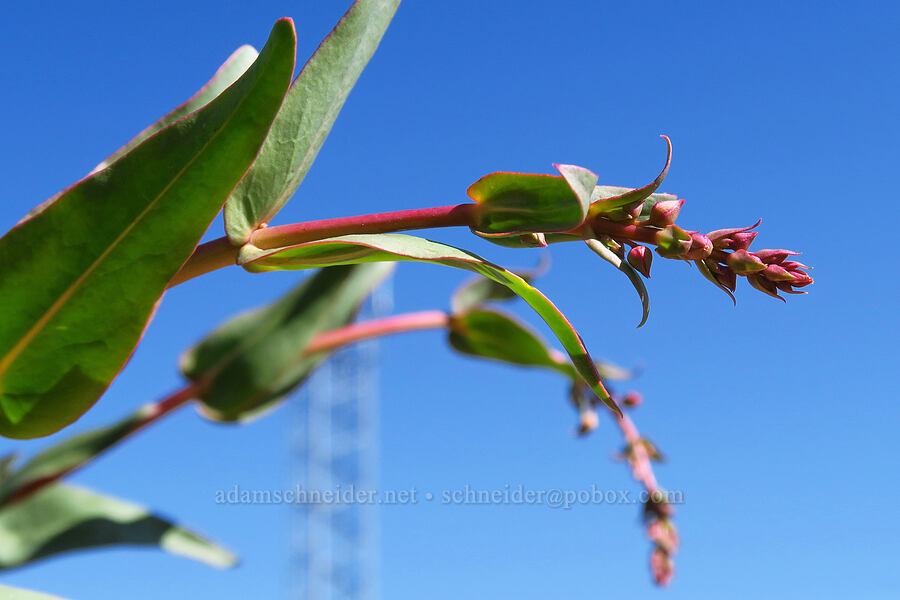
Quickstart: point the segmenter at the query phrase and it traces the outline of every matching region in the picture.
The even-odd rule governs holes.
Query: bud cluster
[[[643,507],[643,516],[647,526],[647,536],[653,544],[650,560],[651,573],[657,585],[668,585],[674,574],[674,558],[679,545],[678,533],[672,521],[674,510],[666,499],[666,495],[657,483],[652,466],[652,461],[661,461],[662,457],[652,442],[642,437],[627,414],[620,418],[613,416],[622,431],[626,445],[620,456],[630,467],[634,478],[642,484],[648,493],[648,498]],[[583,384],[575,383],[572,388],[570,397],[579,413],[578,435],[583,435],[598,427],[598,417],[596,409],[601,401]],[[615,399],[619,405],[631,409],[642,404],[641,394],[633,391]]]
[[[674,223],[685,201],[678,199],[667,199],[656,202],[647,212],[631,221],[631,226],[614,225],[595,221],[593,228],[596,233],[602,232],[617,242],[631,246],[626,256],[627,262],[645,277],[649,278],[652,259],[651,249],[641,243],[655,245],[657,254],[665,258],[692,261],[708,279],[731,295],[735,290],[738,276],[744,276],[753,287],[771,296],[783,299],[778,293],[798,294],[807,293],[798,289],[811,284],[813,280],[806,271],[811,268],[790,258],[799,253],[781,249],[767,249],[754,252],[748,248],[759,232],[754,231],[760,222],[749,227],[717,230],[706,234],[685,230]]]

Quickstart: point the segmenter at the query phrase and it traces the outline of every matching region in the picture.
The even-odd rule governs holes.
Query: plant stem
[[[305,351],[306,355],[332,350],[362,340],[402,332],[446,327],[449,323],[451,317],[443,311],[431,310],[392,316],[353,324],[320,334],[313,339]]]
[[[247,242],[263,249],[277,248],[341,235],[382,233],[443,227],[470,226],[476,223],[477,204],[468,203],[464,204],[329,219],[256,229]],[[170,288],[203,274],[235,264],[239,247],[231,244],[226,236],[200,245],[168,284]]]
[[[320,334],[313,338],[303,355],[332,351],[355,342],[391,334],[427,329],[444,328],[449,324],[450,316],[443,311],[429,310],[386,317],[352,324]],[[84,460],[52,474],[27,482],[21,487],[15,490],[0,503],[4,507],[23,500],[86,465],[111,448],[151,424],[202,395],[207,382],[200,381],[191,383],[157,402],[145,405],[132,416],[132,424],[106,446]]]

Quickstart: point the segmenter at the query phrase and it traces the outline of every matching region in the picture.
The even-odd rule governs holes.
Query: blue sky
[[[678,222],[703,231],[764,220],[754,246],[799,249],[817,281],[808,294],[782,304],[742,285],[736,307],[690,268],[658,259],[648,285],[653,303],[649,323],[638,331],[639,303],[623,277],[582,247],[555,247],[541,287],[573,321],[596,356],[645,369],[634,385],[646,398],[633,418],[670,458],[657,472],[662,485],[686,494],[675,520],[683,539],[675,582],[665,593],[651,587],[645,563],[649,549],[633,506],[576,507],[568,511],[538,507],[407,505],[381,510],[381,579],[384,598],[660,596],[673,598],[840,597],[896,598],[897,480],[897,280],[893,275],[898,73],[900,9],[890,3],[454,2],[407,1],[352,94],[315,165],[278,223],[463,202],[466,186],[492,170],[548,172],[555,161],[594,169],[603,184],[640,186],[656,175],[665,155],[660,132],[673,138],[675,158],[663,190],[688,199]],[[349,2],[161,2],[153,3],[13,3],[0,21],[3,67],[0,226],[8,230],[27,210],[77,179],[139,130],[188,96],[243,42],[261,47],[275,18],[294,16],[305,61]],[[211,424],[187,409],[77,474],[74,480],[153,507],[218,539],[242,555],[242,566],[224,573],[148,550],[114,550],[61,557],[3,576],[3,582],[79,599],[185,597],[286,597],[289,575],[289,513],[283,506],[216,506],[215,490],[234,486],[279,488],[290,485],[287,446],[290,411],[282,409],[243,429]],[[552,376],[453,356],[439,333],[424,332],[388,340],[381,345],[381,487],[439,491],[463,486],[638,489],[623,466],[608,459],[622,442],[610,422],[586,440],[575,439],[563,382]],[[128,368],[74,431],[108,422],[178,387],[176,355],[233,312],[271,300],[297,280],[297,274],[248,275],[235,268],[221,271],[171,291]],[[402,265],[395,278],[396,312],[445,307],[460,274],[424,265]],[[539,253],[495,248],[462,231],[440,231],[430,237],[464,246],[506,265],[534,265]],[[35,451],[47,442],[5,443],[0,450]]]

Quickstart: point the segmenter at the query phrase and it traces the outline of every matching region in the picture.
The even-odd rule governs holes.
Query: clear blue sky
[[[683,539],[675,582],[666,593],[651,588],[646,563],[648,548],[634,506],[577,507],[567,512],[540,507],[406,506],[381,511],[383,598],[545,597],[792,598],[897,598],[897,452],[896,216],[900,9],[890,3],[784,2],[408,2],[401,9],[294,201],[279,216],[278,223],[460,202],[469,183],[492,170],[548,172],[553,161],[589,166],[605,184],[639,186],[656,175],[665,154],[658,133],[671,135],[676,155],[664,190],[688,199],[679,221],[696,230],[764,223],[754,246],[801,249],[817,280],[809,295],[780,304],[742,285],[736,308],[692,269],[658,259],[649,285],[653,306],[648,325],[636,331],[640,306],[624,278],[582,247],[553,247],[554,266],[541,286],[573,320],[594,353],[625,365],[644,364],[645,373],[635,384],[647,401],[634,418],[670,459],[657,473],[663,485],[686,493],[676,521]],[[304,61],[350,2],[226,2],[161,0],[155,3],[10,3],[0,20],[2,159],[0,226],[5,231],[33,206],[79,178],[136,132],[191,94],[240,43],[261,46],[275,18],[294,16]],[[213,536],[242,554],[242,566],[224,573],[150,550],[112,550],[54,559],[3,577],[3,582],[75,598],[285,598],[288,579],[288,511],[272,506],[222,507],[212,501],[219,488],[289,486],[285,409],[242,429],[209,424],[188,409],[145,433],[76,476],[76,481],[143,503]],[[381,487],[437,491],[463,485],[638,489],[623,466],[608,459],[622,442],[609,422],[588,440],[574,439],[563,383],[550,375],[477,362],[450,354],[441,335],[428,331],[383,343]],[[296,274],[248,275],[235,268],[190,283],[169,293],[140,350],[97,407],[70,431],[108,422],[178,386],[176,355],[232,312],[272,299],[298,279]],[[397,312],[444,307],[459,273],[421,265],[402,265],[395,279]],[[457,231],[432,234],[508,265],[534,264],[535,251],[504,251]],[[0,450],[35,451],[47,442],[6,443]]]

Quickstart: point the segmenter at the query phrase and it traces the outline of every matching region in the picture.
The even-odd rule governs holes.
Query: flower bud
[[[691,237],[691,246],[688,252],[686,253],[685,258],[692,260],[700,260],[709,257],[713,249],[713,243],[707,236],[699,233],[694,233]]]
[[[752,274],[748,276],[748,282],[755,288],[773,297],[784,301],[784,299],[777,294],[778,289],[774,282],[770,281],[760,274]]]
[[[599,423],[599,419],[597,413],[592,410],[583,410],[580,414],[578,433],[580,435],[584,435],[595,429]]]
[[[642,402],[642,397],[639,393],[634,391],[630,391],[621,400],[622,404],[628,407],[634,407],[640,405]]]
[[[715,263],[714,273],[717,280],[728,289],[733,292],[736,290],[736,273],[728,267],[717,263]],[[707,261],[708,263],[713,261]]]
[[[654,204],[650,211],[649,220],[650,225],[663,228],[673,224],[676,220],[683,204],[685,200],[664,200]]]
[[[795,281],[791,283],[795,287],[803,287],[812,284],[814,280],[808,274],[800,272],[794,272],[795,277]]]
[[[669,584],[674,574],[674,564],[668,552],[658,546],[653,552],[651,556],[651,570],[655,581],[658,585],[665,586]]]
[[[628,252],[627,258],[627,262],[645,277],[650,278],[650,271],[652,260],[652,253],[646,246],[637,245]]]
[[[669,258],[684,258],[685,254],[690,250],[692,241],[691,236],[681,228],[675,225],[669,225],[656,233],[657,252],[662,256]]]
[[[780,265],[776,264],[769,264],[763,272],[763,274],[768,280],[776,282],[781,281],[792,281],[796,278],[789,271]]]
[[[788,250],[780,249],[766,249],[755,252],[756,256],[766,264],[781,263],[789,256],[794,255],[798,255],[799,253]]]
[[[745,250],[737,250],[728,255],[727,260],[728,265],[736,274],[745,275],[765,270],[766,266],[756,255]]]
[[[669,520],[657,520],[650,523],[647,530],[647,535],[650,540],[670,553],[674,552],[679,544],[678,534]]]
[[[737,239],[746,239],[748,232],[760,224],[762,220],[758,220],[754,225],[744,228],[737,228],[716,230],[707,234],[707,236],[713,242],[715,249],[745,249],[749,246],[749,242],[756,236],[756,232],[749,234],[749,241],[747,241],[745,246],[738,245],[738,247],[733,246]]]
[[[735,250],[744,250],[748,249],[752,242],[759,233],[755,231],[751,231],[747,232],[735,233],[731,238],[731,242],[728,249]]]

